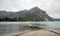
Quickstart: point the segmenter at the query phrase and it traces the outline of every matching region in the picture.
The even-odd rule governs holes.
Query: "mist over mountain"
[[[38,8],[39,7],[33,7],[35,8],[31,8],[30,10],[24,10],[16,12],[13,12],[9,11],[11,12],[4,11],[0,11],[0,19],[1,19],[4,18],[2,19],[6,18],[12,18],[17,21],[19,20],[20,21],[53,21],[54,19],[49,16],[46,12],[47,11],[44,11]],[[7,20],[8,20],[9,19],[7,19]]]

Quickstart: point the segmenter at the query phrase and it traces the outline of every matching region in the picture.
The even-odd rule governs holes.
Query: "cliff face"
[[[19,21],[22,17],[24,20],[25,21],[52,21],[53,19],[49,16],[48,15],[45,11],[42,10],[37,7],[35,7],[29,10],[24,10],[17,12],[11,13],[13,12],[5,12],[7,11],[3,12],[0,11],[0,18],[1,16],[6,18],[8,16],[9,17],[13,17],[13,20],[15,16],[16,17],[18,18],[17,21],[19,18]],[[2,14],[1,15],[1,13],[2,13]],[[15,19],[16,19],[17,18],[15,18]]]

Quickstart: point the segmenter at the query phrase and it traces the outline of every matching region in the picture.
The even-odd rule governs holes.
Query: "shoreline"
[[[25,33],[25,35],[29,33],[33,33],[37,31],[37,32],[41,32],[41,31],[45,33],[46,33],[46,31],[50,34],[51,33],[53,35],[52,33],[54,33],[55,36],[55,34],[60,36],[60,33],[57,32],[53,30],[33,30],[35,31],[31,30],[29,31],[18,34],[13,35],[13,36],[17,36],[24,35]],[[41,33],[42,34],[44,35],[45,34]]]

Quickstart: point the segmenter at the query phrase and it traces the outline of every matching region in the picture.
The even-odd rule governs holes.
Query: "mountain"
[[[13,14],[17,14],[16,13],[9,11],[11,12],[4,11],[0,11],[0,18],[3,18],[12,16],[12,14],[15,15]]]
[[[17,15],[21,16],[25,16],[25,12],[26,14],[28,10],[23,10],[15,13],[17,13]]]
[[[39,20],[46,21],[54,21],[52,20],[54,19],[49,16],[48,15],[45,11],[42,10],[37,7],[35,7],[31,9],[25,14],[28,15],[29,18],[34,20],[41,21]],[[31,17],[33,18],[30,18]]]
[[[19,20],[22,19],[25,21],[54,21],[52,20],[54,19],[49,16],[48,15],[45,11],[42,10],[37,7],[33,7],[35,8],[31,8],[30,10],[24,10],[16,12],[10,12],[4,11],[0,11],[0,18],[7,18],[5,17],[12,18],[16,18],[14,19],[18,18]]]
[[[11,17],[18,17],[24,15],[24,13],[28,10],[24,10],[16,12],[8,11],[10,12],[4,11],[0,11],[0,18]]]
[[[57,21],[60,21],[60,18],[56,18],[53,20]]]

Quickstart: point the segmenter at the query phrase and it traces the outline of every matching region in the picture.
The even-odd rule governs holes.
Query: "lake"
[[[59,32],[60,32],[60,21],[56,22],[58,21],[54,21],[54,23],[52,20],[51,22],[0,22],[0,36],[8,36],[9,34],[20,31],[29,30],[29,27],[30,23],[34,26],[35,25],[37,24],[37,26],[47,29],[53,29]],[[8,35],[6,35],[6,34],[7,34]]]

